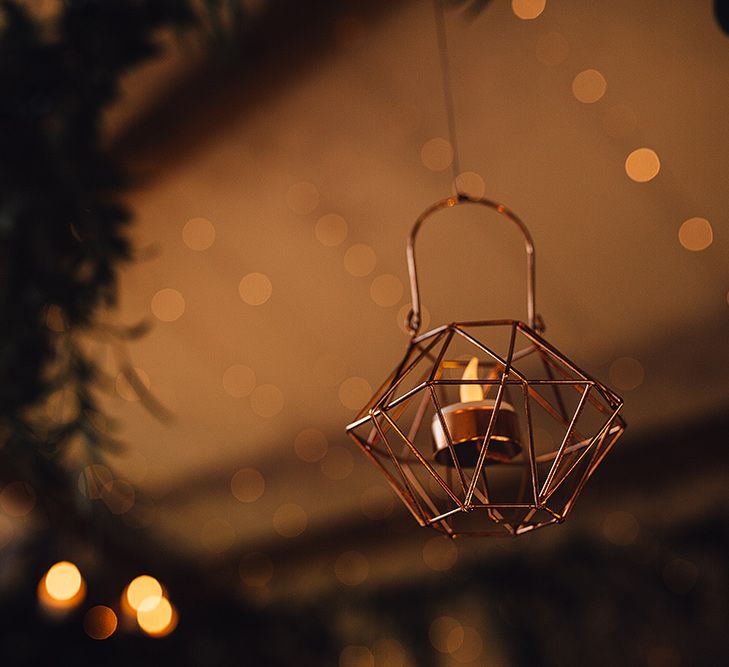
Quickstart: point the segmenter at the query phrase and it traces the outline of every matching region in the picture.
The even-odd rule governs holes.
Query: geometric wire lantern
[[[627,427],[620,414],[623,402],[613,391],[581,370],[541,336],[545,326],[535,311],[535,258],[532,237],[524,224],[510,209],[489,200],[461,194],[436,202],[419,217],[410,234],[407,251],[412,307],[407,322],[412,337],[402,360],[346,430],[381,472],[421,526],[429,526],[452,538],[468,535],[518,535],[566,519],[584,485]],[[436,212],[462,204],[487,206],[514,223],[524,236],[527,255],[528,324],[515,319],[449,323],[419,335],[421,309],[414,241],[423,222]]]

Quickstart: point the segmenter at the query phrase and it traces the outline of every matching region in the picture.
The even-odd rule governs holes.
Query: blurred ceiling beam
[[[729,430],[729,420],[723,410],[690,423],[669,424],[660,432],[637,434],[618,443],[594,479],[586,486],[581,499],[565,527],[552,527],[515,540],[505,539],[459,540],[461,556],[480,559],[503,554],[504,549],[518,548],[529,543],[532,547],[551,546],[582,533],[600,535],[604,518],[613,511],[628,511],[652,529],[660,529],[661,524],[680,524],[703,515],[729,501],[729,489],[723,481],[729,473],[729,461],[725,453],[725,435]],[[408,577],[425,576],[429,571],[419,554],[425,541],[437,536],[435,532],[418,528],[409,515],[403,510],[382,521],[346,516],[337,521],[310,527],[302,536],[290,540],[272,539],[259,542],[246,541],[238,550],[214,557],[216,567],[233,575],[247,553],[263,553],[275,563],[276,573],[273,595],[288,595],[294,586],[298,595],[317,594],[323,579],[307,575],[326,570],[335,555],[350,550],[359,551],[387,565],[375,569],[383,579],[369,582],[376,587],[388,582],[388,567],[393,581]],[[185,479],[160,500],[160,504],[194,503],[195,499],[227,487],[227,474],[221,472]],[[272,461],[270,474],[281,474],[281,461]]]
[[[346,30],[356,30],[360,22],[378,22],[405,0],[310,0],[305,3],[294,0],[268,0],[243,29],[234,45],[211,44],[200,54],[201,45],[187,35],[188,43],[183,45],[173,36],[163,35],[167,48],[155,72],[131,73],[132,85],[125,88],[142,87],[146,96],[133,95],[120,101],[115,116],[129,119],[129,125],[122,127],[117,119],[111,131],[110,150],[146,182],[194,151],[213,136],[223,132],[246,111],[259,105],[342,47],[338,40],[346,39]],[[135,112],[124,110],[125,105],[142,106]],[[174,86],[164,86],[170,77],[174,79]],[[189,48],[190,52],[180,56],[181,48]]]

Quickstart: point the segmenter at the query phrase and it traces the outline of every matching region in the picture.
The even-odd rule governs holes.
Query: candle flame
[[[484,392],[480,385],[472,384],[474,385],[460,385],[460,401],[465,403],[468,402],[476,402],[484,399]],[[463,380],[474,380],[478,379],[478,357],[472,357],[467,366],[462,377]]]

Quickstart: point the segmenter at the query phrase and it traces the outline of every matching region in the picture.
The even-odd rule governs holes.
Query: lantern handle
[[[536,315],[535,304],[535,252],[533,240],[527,227],[517,215],[505,206],[489,199],[472,197],[462,193],[454,196],[438,201],[425,210],[417,219],[411,231],[407,246],[407,258],[410,283],[412,308],[407,316],[406,325],[412,337],[416,336],[420,328],[421,322],[421,304],[415,252],[415,242],[418,231],[426,219],[441,209],[448,208],[463,204],[476,204],[485,206],[492,209],[511,220],[517,226],[525,240],[525,248],[527,256],[527,303],[528,323],[531,328],[539,332],[544,331],[544,326],[540,316]]]

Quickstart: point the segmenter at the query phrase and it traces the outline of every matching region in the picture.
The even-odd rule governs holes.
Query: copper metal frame
[[[580,369],[541,336],[544,328],[535,306],[535,257],[533,241],[525,224],[502,204],[461,194],[435,203],[418,218],[410,235],[407,251],[413,309],[406,320],[412,337],[402,360],[346,430],[380,471],[420,525],[434,528],[453,538],[468,535],[517,535],[565,520],[585,484],[627,427],[620,414],[624,402],[616,393]],[[517,320],[496,320],[450,323],[419,335],[421,305],[415,255],[415,238],[424,221],[438,211],[462,204],[475,204],[490,208],[513,222],[524,236],[527,256],[527,294],[528,324]],[[442,413],[447,394],[462,384],[480,384],[486,392],[495,390],[495,407],[474,469],[461,467]],[[518,397],[524,434],[521,457],[504,463],[487,463],[486,456],[500,406],[509,391]],[[447,435],[453,465],[443,466],[434,460],[428,427],[431,419],[438,419]],[[448,356],[457,347],[483,359],[484,375],[473,381],[451,376],[454,369],[464,366],[463,356]],[[500,337],[502,350],[488,340],[495,333]],[[542,426],[534,428],[537,412]],[[551,438],[544,444],[545,433]]]

